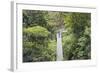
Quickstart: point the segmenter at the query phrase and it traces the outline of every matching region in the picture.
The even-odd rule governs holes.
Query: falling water
[[[57,61],[62,61],[63,59],[63,53],[62,46],[62,42],[61,31],[60,31],[58,32],[57,33]]]

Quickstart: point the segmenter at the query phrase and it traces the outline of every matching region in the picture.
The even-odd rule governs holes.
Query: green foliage
[[[43,52],[49,52],[45,49],[48,47],[48,41],[49,43],[48,37],[50,33],[46,28],[39,26],[35,26],[33,27],[24,28],[23,30],[23,34],[24,32],[23,36],[26,36],[26,38],[24,38],[29,40],[23,40],[24,42],[23,43],[23,47],[28,50],[32,49],[31,50],[30,57],[31,57],[32,61],[43,61],[45,59],[45,55],[43,55]],[[27,60],[26,59],[28,59],[27,56],[25,58],[24,56],[25,60],[26,62]],[[25,56],[25,52],[24,55]]]
[[[91,38],[90,34],[91,32],[90,28],[91,30],[90,24],[91,26],[90,21],[91,19],[89,18],[91,18],[89,13],[68,13],[67,16],[65,15],[66,16],[65,19],[66,20],[65,23],[66,29],[68,29],[67,35],[63,36],[63,43],[64,55],[64,59],[67,60],[83,59],[89,59],[91,58],[90,54],[91,56],[91,52],[90,47],[91,49],[90,45],[91,47],[91,43],[90,39],[91,41],[90,36]]]
[[[35,27],[24,28],[23,30],[24,34],[31,35],[35,37],[49,37],[47,36],[51,33],[45,28],[40,26],[33,26]]]
[[[34,10],[23,10],[23,21],[24,27],[28,27],[36,25],[45,26],[46,25],[46,21],[44,17],[44,14],[45,16],[46,12],[44,12],[36,10],[32,11]]]
[[[91,15],[90,13],[86,13],[70,12],[64,12],[48,11],[30,10],[23,10],[23,62],[29,62],[46,61],[55,61],[56,59],[56,50],[57,46],[56,39],[57,41],[56,35],[57,31],[63,29],[68,32],[66,32],[62,33],[62,38],[63,54],[64,60],[76,60],[90,59],[91,57],[91,24]]]
[[[33,42],[29,42],[25,41],[24,43],[23,41],[23,48],[32,48],[35,44]]]

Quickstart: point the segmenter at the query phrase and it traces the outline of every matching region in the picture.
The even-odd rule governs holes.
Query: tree
[[[43,12],[38,10],[23,10],[23,24],[25,27],[29,27],[32,26],[30,27],[38,25],[43,26],[43,27],[47,24],[45,19],[44,16],[46,13],[47,12]]]
[[[91,56],[91,48],[90,50],[91,46],[90,48],[91,44],[91,39],[90,41],[91,37],[90,39],[91,35],[90,37],[91,29],[90,31],[91,26],[90,21],[91,21],[91,17],[90,13],[70,13],[66,15],[69,15],[65,17],[65,21],[66,19],[65,24],[67,30],[68,28],[68,32],[64,34],[66,35],[63,37],[64,43],[63,45],[64,49],[66,52],[64,52],[65,61],[67,59],[71,60],[76,59],[89,59],[91,58],[90,54]],[[65,39],[67,40],[64,40]]]

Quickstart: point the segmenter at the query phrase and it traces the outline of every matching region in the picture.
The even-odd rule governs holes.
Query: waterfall
[[[57,54],[57,61],[62,61],[63,59],[63,53],[62,44],[62,40],[61,31],[57,32],[57,52],[56,50]]]

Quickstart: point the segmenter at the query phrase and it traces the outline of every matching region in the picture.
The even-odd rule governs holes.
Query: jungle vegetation
[[[62,41],[63,53],[64,61],[69,60],[80,60],[91,59],[91,14],[89,13],[70,12],[65,12],[49,11],[31,10],[23,10],[23,31],[22,29],[23,33],[23,62],[33,62],[50,61],[56,61],[56,56],[57,40],[56,35],[58,30],[63,28],[66,32],[62,33]]]

